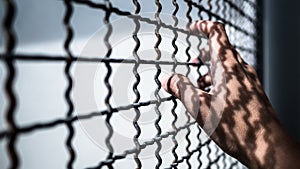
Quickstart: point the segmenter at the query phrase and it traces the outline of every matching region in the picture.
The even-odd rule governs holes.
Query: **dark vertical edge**
[[[187,132],[185,137],[187,144],[186,148],[186,152],[188,156],[187,155],[186,163],[189,169],[190,168],[192,167],[189,161],[190,159],[190,155],[191,153],[189,149],[191,145],[191,142],[189,138],[190,132],[191,134],[190,126],[187,127]],[[186,14],[187,22],[188,20],[186,27],[189,27],[192,21],[191,15],[192,7],[191,3],[188,3],[192,0],[186,0],[188,8]],[[186,62],[190,62],[191,58],[191,56],[189,52],[191,47],[190,36],[192,35],[188,34],[187,33],[186,39],[185,39],[188,46],[187,47],[185,51],[187,58]],[[187,122],[185,123],[190,123],[191,118],[188,111],[185,111],[185,114],[187,118]],[[189,65],[186,65],[187,69],[186,76],[187,78],[191,70]]]
[[[203,18],[201,14],[202,11],[199,7],[198,9],[198,13],[197,14],[200,20],[203,20]],[[202,0],[198,0],[198,6],[201,6]]]
[[[66,90],[65,93],[65,99],[67,103],[68,107],[66,118],[71,118],[73,115],[74,109],[74,105],[71,98],[71,94],[73,85],[73,80],[70,72],[72,64],[72,61],[73,57],[70,49],[70,45],[73,38],[73,30],[70,24],[70,22],[73,12],[73,7],[70,1],[71,0],[64,0],[64,4],[66,8],[65,15],[63,21],[65,27],[66,33],[66,38],[64,44],[64,48],[68,58],[67,58],[66,62],[65,71],[64,71],[66,76],[68,85]],[[66,140],[66,145],[69,155],[69,159],[67,163],[67,168],[73,168],[73,164],[75,160],[76,156],[75,150],[74,149],[72,145],[72,140],[74,136],[74,130],[73,126],[72,121],[68,121],[66,124],[69,133]]]
[[[173,121],[172,122],[172,127],[175,132],[175,133],[172,137],[172,141],[174,145],[172,149],[172,153],[174,158],[172,163],[177,163],[178,159],[178,154],[177,156],[176,150],[178,146],[178,143],[176,139],[176,136],[178,132],[178,130],[176,126],[176,122],[178,118],[176,114],[177,101],[176,100],[174,96],[172,99],[173,104],[173,108],[172,106],[171,112],[174,117]]]
[[[226,158],[228,157],[226,155],[223,151],[224,155],[222,161],[223,165],[223,168],[227,168]]]
[[[108,112],[105,119],[105,123],[107,128],[109,132],[105,139],[105,143],[107,148],[109,152],[108,153],[107,159],[112,159],[114,151],[113,147],[111,143],[111,139],[113,135],[113,128],[110,122],[111,117],[113,112],[112,107],[110,104],[110,99],[112,95],[112,88],[110,83],[109,80],[112,73],[112,69],[110,64],[109,62],[105,62],[105,64],[107,71],[106,75],[104,79],[104,82],[107,89],[107,94],[104,101],[107,108]],[[103,21],[107,29],[107,31],[104,37],[104,42],[107,49],[106,53],[105,58],[109,58],[112,52],[112,47],[109,41],[109,39],[112,33],[113,29],[109,19],[111,15],[111,8],[112,8],[111,4],[109,0],[105,0],[107,10],[105,11],[105,15]],[[112,163],[115,161],[111,160],[111,163],[106,164],[108,168],[113,168]]]
[[[216,145],[215,144],[215,149],[216,149],[215,153],[215,157],[219,157],[219,147]],[[216,162],[213,164],[215,164],[217,169],[221,169],[220,168],[218,161],[219,158],[218,158]]]
[[[157,119],[155,121],[155,125],[157,132],[156,137],[160,135],[161,133],[161,128],[159,125],[159,123],[161,119],[161,113],[159,109],[160,103],[161,105],[161,99],[159,93],[159,92],[161,88],[161,84],[158,78],[161,73],[161,68],[159,64],[154,65],[156,66],[157,71],[154,77],[154,79],[157,85],[157,87],[154,93],[155,97],[156,97],[157,101],[155,108],[155,111],[157,115]],[[154,48],[156,52],[156,60],[160,60],[161,56],[161,52],[159,48],[159,46],[161,42],[161,36],[159,32],[159,31],[161,27],[161,20],[159,15],[160,15],[162,8],[162,6],[159,0],[155,0],[155,3],[157,7],[157,10],[155,14],[155,18],[157,22],[157,24],[155,30],[155,34],[157,38]],[[162,159],[159,153],[162,147],[160,140],[156,140],[156,143],[157,147],[155,151],[155,155],[157,159],[157,163],[155,167],[156,169],[160,168],[160,167],[162,163]]]
[[[256,21],[255,26],[257,35],[256,44],[256,70],[259,78],[263,86],[264,84],[264,71],[263,73],[264,67],[264,55],[263,57],[264,52],[263,43],[264,43],[263,24],[263,20],[264,16],[263,15],[264,5],[263,0],[257,0],[256,10]]]
[[[212,142],[208,143],[210,144],[206,144],[207,150],[208,150],[207,154],[208,164],[209,164],[213,161],[212,160],[210,156],[211,152],[211,147],[210,146]],[[209,166],[209,167],[210,167],[211,166]]]
[[[171,112],[174,118],[172,122],[172,128],[175,132],[175,133],[172,137],[172,141],[174,145],[172,149],[172,153],[174,158],[172,163],[176,163],[178,160],[178,156],[176,152],[177,146],[178,148],[178,143],[176,139],[176,137],[178,130],[176,126],[176,122],[178,118],[176,113],[177,101],[175,97],[172,97],[173,106],[171,110]],[[177,37],[178,39],[178,34],[176,30],[173,30],[174,38],[173,36],[172,45],[174,49],[174,50],[172,54],[172,58],[174,65],[173,63],[172,72],[174,73],[176,72],[177,62],[176,55],[178,52],[178,46],[176,45]],[[178,6],[177,0],[172,0],[172,5],[173,3],[174,9],[172,15],[174,22],[173,26],[176,27],[177,27],[178,23],[177,13],[179,9],[179,4]]]
[[[212,3],[211,5],[212,0],[209,0],[207,1],[208,5],[208,10],[211,11],[212,9]],[[208,20],[212,20],[212,17],[209,13],[208,16]]]
[[[135,29],[132,36],[136,44],[133,50],[133,55],[135,59],[136,62],[135,63],[132,71],[136,79],[135,83],[133,85],[133,91],[136,97],[134,101],[134,103],[138,103],[140,100],[140,94],[137,88],[140,82],[140,76],[138,72],[138,68],[140,64],[140,59],[138,53],[137,53],[140,46],[140,41],[137,34],[140,29],[140,23],[138,19],[136,18],[133,19],[135,25]],[[141,160],[139,159],[139,155],[141,151],[139,140],[140,139],[138,139],[141,133],[141,131],[138,121],[140,117],[140,111],[138,107],[134,107],[135,112],[136,114],[133,121],[133,126],[134,126],[136,130],[136,134],[134,135],[133,140],[137,150],[134,155],[134,159],[136,163],[136,168],[141,168],[142,166]],[[140,11],[140,5],[138,1],[139,0],[133,0],[133,2],[135,6],[135,14],[138,14]]]
[[[234,167],[238,166],[239,162],[238,164],[238,161],[231,161],[231,166],[230,164],[229,169],[233,169]]]
[[[5,54],[10,58],[6,58],[6,66],[8,73],[8,75],[6,79],[5,88],[6,93],[8,101],[8,106],[6,114],[6,119],[8,130],[11,133],[8,139],[7,148],[7,152],[9,156],[10,161],[10,165],[9,168],[18,168],[20,163],[19,157],[16,148],[17,134],[18,128],[14,117],[17,104],[15,93],[13,88],[15,75],[15,67],[14,60],[12,59],[14,51],[16,44],[16,39],[15,34],[13,28],[14,18],[15,20],[16,9],[15,4],[13,0],[5,0],[5,10],[6,10],[4,19],[2,24],[5,35]]]
[[[202,166],[201,157],[202,153],[201,148],[201,140],[200,135],[201,137],[201,131],[202,133],[200,126],[197,124],[196,123],[198,130],[197,138],[199,142],[198,144],[199,150],[199,152],[197,157],[198,163],[199,161],[198,169],[200,169]]]

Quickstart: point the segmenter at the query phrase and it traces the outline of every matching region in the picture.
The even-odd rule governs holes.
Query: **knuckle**
[[[225,26],[223,23],[219,22],[213,22],[214,27],[218,29],[222,30],[226,27]]]

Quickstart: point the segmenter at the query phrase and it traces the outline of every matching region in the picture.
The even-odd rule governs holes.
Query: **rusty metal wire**
[[[5,0],[5,16],[2,22],[3,30],[5,34],[5,51],[0,54],[0,61],[5,62],[7,73],[5,84],[6,98],[8,105],[5,115],[7,129],[0,131],[0,141],[7,138],[7,154],[9,158],[9,168],[19,168],[21,164],[16,142],[23,135],[37,131],[42,131],[59,126],[66,126],[67,134],[65,141],[65,148],[68,153],[66,168],[74,168],[78,155],[74,144],[76,131],[75,124],[80,120],[88,121],[95,117],[104,116],[107,133],[103,138],[108,153],[105,159],[99,159],[95,165],[87,164],[91,168],[115,168],[116,163],[132,155],[136,168],[144,168],[143,160],[140,156],[145,149],[152,145],[156,146],[154,153],[156,160],[155,168],[176,168],[180,165],[185,165],[185,168],[212,168],[237,168],[241,167],[240,163],[226,154],[209,139],[203,141],[202,137],[203,133],[201,128],[197,125],[196,137],[193,137],[193,127],[196,123],[185,110],[186,123],[178,127],[178,101],[174,96],[163,97],[159,94],[162,86],[160,79],[162,65],[171,65],[171,72],[178,72],[178,66],[184,66],[187,70],[185,75],[190,76],[191,66],[196,67],[198,76],[202,76],[200,69],[203,64],[199,59],[199,63],[191,63],[191,39],[195,37],[198,39],[197,47],[199,56],[201,52],[200,47],[202,43],[201,36],[192,34],[185,28],[179,27],[179,17],[184,18],[187,23],[186,27],[196,19],[208,19],[223,22],[230,34],[230,38],[234,39],[243,36],[248,38],[255,45],[243,44],[233,44],[238,50],[252,57],[257,56],[258,65],[263,63],[259,51],[261,46],[260,37],[260,4],[255,1],[245,1],[237,3],[237,0],[200,0],[196,1],[190,0],[168,0],[172,9],[172,23],[165,23],[161,17],[165,2],[154,0],[154,4],[156,9],[154,19],[145,17],[141,13],[143,6],[142,2],[138,0],[132,0],[134,11],[127,11],[113,5],[113,1],[105,0],[101,4],[90,0],[63,0],[65,11],[63,21],[65,36],[63,43],[65,55],[51,55],[15,53],[17,35],[13,29],[16,12],[16,6],[14,0]],[[37,64],[41,62],[58,62],[64,64],[64,73],[67,85],[64,95],[67,107],[66,114],[63,118],[19,126],[15,119],[16,108],[18,104],[13,86],[15,80],[16,72],[15,61],[25,61]],[[74,86],[71,67],[76,62],[100,63],[105,65],[104,77],[103,82],[105,87],[103,90],[107,92],[103,101],[105,105],[103,109],[81,115],[75,115],[74,110],[76,105],[72,100],[72,93]],[[106,28],[103,47],[106,52],[104,56],[85,57],[74,55],[70,45],[75,36],[74,28],[71,23],[74,15],[74,4],[103,12],[104,14],[103,22]],[[135,98],[130,104],[113,106],[111,102],[113,94],[113,85],[110,80],[114,70],[112,64],[126,64],[133,65],[131,74],[136,78],[131,88]],[[134,26],[131,37],[134,44],[132,52],[133,59],[123,58],[113,58],[113,47],[110,40],[117,28],[112,26],[112,15],[122,16],[130,19]],[[114,114],[133,109],[135,113],[132,123],[136,133],[131,137],[135,147],[128,147],[121,153],[116,152],[112,139],[115,132],[115,126],[111,121]],[[156,88],[154,92],[155,100],[141,101],[141,92],[139,88],[142,79],[139,71],[140,65],[154,65],[157,71],[152,79],[156,84]],[[155,52],[155,60],[147,60],[140,57],[139,52],[142,42],[139,36],[142,23],[154,26],[153,34],[157,37],[153,48]],[[154,127],[156,131],[155,137],[145,141],[139,140],[143,131],[140,125],[141,108],[153,105],[156,116]],[[172,40],[170,45],[172,49],[171,61],[162,60],[161,44],[164,38],[161,34],[164,29],[172,32]],[[168,102],[172,103],[171,113],[174,119],[170,119],[171,131],[164,131],[160,124],[164,115],[160,110],[161,105]],[[162,141],[169,138],[172,142],[170,153],[173,162],[164,166],[164,158],[162,154],[163,146]],[[179,50],[178,41],[179,34],[183,34],[185,38],[185,61],[178,61]],[[185,154],[178,153],[179,143],[176,137],[180,131],[185,133]],[[256,13],[249,13],[240,3],[247,3]],[[186,5],[185,16],[179,16],[181,5]],[[244,23],[254,26],[255,30],[251,30],[243,26]],[[192,145],[192,140],[197,140],[197,145]],[[242,21],[236,21],[236,17],[242,18]],[[191,158],[196,156],[196,164]],[[197,18],[191,14],[196,11]]]

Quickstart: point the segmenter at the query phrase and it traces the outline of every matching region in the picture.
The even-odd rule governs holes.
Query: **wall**
[[[294,0],[277,1],[271,0],[266,0],[264,5],[265,9],[264,27],[265,39],[265,85],[267,92],[274,107],[279,116],[281,121],[291,134],[300,142],[300,126],[299,128],[300,110],[299,104],[300,96],[300,71],[299,67],[300,59],[299,43],[300,33],[300,18],[299,20],[300,12],[299,8],[300,4],[300,1]]]

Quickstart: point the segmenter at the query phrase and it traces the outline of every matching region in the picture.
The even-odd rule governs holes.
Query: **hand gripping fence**
[[[19,149],[18,143],[25,135],[29,135],[35,132],[44,132],[59,126],[66,126],[66,135],[63,149],[66,150],[64,162],[66,168],[81,168],[76,161],[80,160],[80,154],[75,143],[77,130],[74,126],[81,120],[88,121],[100,116],[104,118],[107,134],[99,133],[105,145],[106,153],[104,158],[100,157],[92,164],[81,164],[86,168],[118,168],[117,164],[125,160],[130,161],[135,168],[245,168],[238,161],[225,153],[210,139],[203,140],[200,136],[204,133],[187,111],[179,112],[178,107],[179,101],[173,96],[161,97],[162,84],[159,79],[162,75],[161,65],[172,66],[171,71],[189,76],[191,69],[196,69],[198,77],[202,76],[201,71],[202,63],[190,63],[192,58],[191,49],[192,44],[191,38],[196,36],[198,53],[200,56],[201,37],[192,34],[184,27],[179,27],[179,18],[183,18],[188,25],[198,19],[218,21],[223,23],[235,48],[247,59],[252,60],[256,67],[260,78],[262,74],[261,39],[261,25],[262,2],[258,0],[168,0],[153,0],[152,4],[156,9],[154,19],[141,14],[146,2],[140,0],[124,1],[124,3],[132,3],[132,10],[124,10],[121,5],[115,6],[113,0],[94,1],[90,0],[66,0],[54,1],[63,4],[64,15],[62,22],[65,33],[63,44],[64,55],[48,55],[44,54],[16,52],[18,33],[15,29],[15,21],[18,16],[17,10],[23,6],[16,6],[17,2],[13,0],[1,0],[4,11],[4,16],[1,20],[2,25],[4,49],[1,53],[1,61],[5,67],[5,78],[2,84],[6,106],[0,114],[5,127],[0,130],[0,141],[4,148],[0,149],[5,156],[0,162],[5,162],[7,168],[22,168],[25,162]],[[16,82],[17,62],[28,62],[36,64],[43,62],[64,63],[64,76],[67,84],[64,94],[64,98],[67,109],[64,116],[44,122],[37,121],[31,124],[19,125],[16,119],[16,110],[22,97],[17,97],[19,92],[13,88]],[[99,63],[104,65],[106,69],[101,72],[104,76],[103,81],[105,88],[100,90],[107,91],[103,101],[105,106],[100,110],[84,114],[75,114],[76,105],[72,98],[72,94],[74,87],[74,81],[71,70],[75,62]],[[103,13],[102,23],[106,28],[102,48],[106,49],[105,55],[97,57],[82,57],[73,53],[71,43],[76,35],[75,27],[71,24],[74,17],[75,6],[81,6]],[[134,81],[131,91],[135,94],[133,104],[113,106],[111,102],[114,94],[114,89],[111,78],[115,72],[113,64],[127,64],[132,65],[132,74]],[[131,36],[134,47],[132,51],[133,59],[113,57],[114,46],[110,43],[110,37],[119,30],[112,25],[113,16],[123,17],[133,21],[133,28]],[[117,152],[113,140],[116,124],[111,122],[115,114],[119,114],[129,110],[133,111],[134,115],[131,126],[136,130],[131,139],[133,147],[124,148],[122,153]],[[156,84],[153,100],[142,101],[141,96],[144,92],[138,89],[142,86],[139,69],[142,64],[153,65],[156,70],[154,77],[148,79]],[[139,36],[142,24],[153,25],[153,33],[156,42],[152,48],[155,52],[155,59],[151,60],[143,58],[139,53],[143,41]],[[146,141],[141,141],[141,134],[144,132],[140,124],[143,108],[154,106],[153,114],[157,115],[152,128],[156,131],[154,137]],[[171,50],[171,61],[162,60],[162,42],[164,38],[160,33],[167,29],[172,33]],[[141,155],[149,146],[154,147],[152,161],[153,167],[146,166]],[[185,61],[178,60],[178,52],[180,48],[178,41],[179,34],[183,34],[185,38]],[[173,117],[170,121],[172,131],[166,131],[161,127],[162,119],[166,113],[171,113]],[[173,24],[165,23],[161,17],[165,4],[169,4],[170,12]],[[171,148],[168,152],[171,160],[166,161],[162,152],[164,148],[163,140],[171,140]],[[166,103],[173,104],[169,112],[161,112],[161,106]],[[184,125],[178,126],[179,113],[184,114],[186,121]],[[177,140],[179,133],[184,133],[184,141]],[[186,67],[187,72],[177,72],[180,66]],[[36,161],[36,165],[44,169],[42,161]],[[186,9],[185,16],[180,14],[181,7]],[[239,39],[247,39],[241,43]],[[95,22],[102,22],[99,18]],[[35,151],[34,147],[31,151]]]

